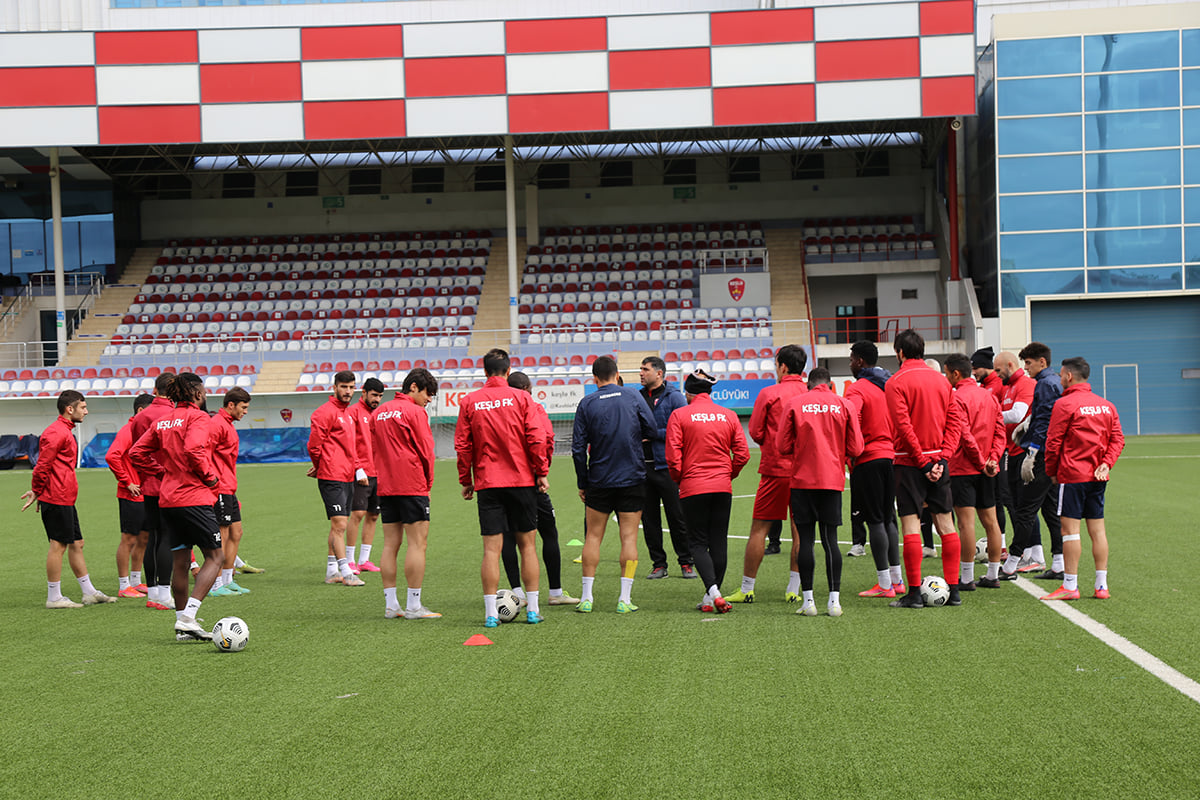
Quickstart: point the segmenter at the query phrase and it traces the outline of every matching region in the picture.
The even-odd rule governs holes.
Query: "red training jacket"
[[[535,409],[538,405],[527,392],[511,389],[502,375],[487,378],[484,387],[462,398],[455,433],[455,448],[458,458],[459,481],[462,486],[473,485],[476,490],[492,488],[534,486],[537,477],[546,476],[549,467],[544,442],[545,435]]]
[[[219,482],[216,490],[218,494],[231,495],[236,494],[237,484],[236,468],[239,450],[239,438],[234,426],[234,421],[223,407],[211,419],[211,444],[214,467],[217,473]]]
[[[999,403],[990,392],[972,379],[960,380],[953,388],[952,406],[960,406],[966,420],[966,428],[959,447],[949,461],[949,472],[951,476],[975,475],[983,473],[987,460],[994,460],[998,463],[1004,451],[1006,436]]]
[[[172,401],[164,397],[155,397],[150,405],[134,416],[131,426],[131,440],[135,443],[140,440],[151,427],[159,420],[165,416],[172,413],[175,407]],[[143,480],[141,487],[143,495],[158,497],[160,493],[160,476],[162,472],[162,464],[156,464],[152,474],[143,470],[138,471]],[[151,458],[157,457],[151,453]]]
[[[199,506],[212,506],[216,500],[217,473],[214,467],[210,443],[212,422],[208,415],[191,403],[180,403],[172,414],[161,419],[136,442],[130,452],[130,458],[138,471],[148,474],[157,468],[162,468],[159,504],[161,508],[173,508]]]
[[[354,415],[347,405],[337,402],[336,396],[331,396],[327,402],[314,411],[310,419],[310,434],[307,446],[311,461],[316,468],[316,478],[342,482],[354,481],[356,469],[361,466],[357,458],[356,440]]]
[[[940,460],[948,461],[958,449],[966,422],[965,413],[951,410],[949,382],[942,374],[930,368],[921,358],[906,359],[899,369],[886,383],[885,393],[893,425],[893,438],[895,450],[894,463],[898,466],[924,467]]]
[[[856,459],[856,464],[884,458],[891,459],[895,456],[891,419],[884,390],[872,381],[862,378],[851,383],[846,389],[845,399],[855,406],[864,443],[863,452]]]
[[[1124,438],[1116,408],[1103,398],[1092,392],[1090,384],[1085,382],[1067,387],[1053,407],[1046,440],[1045,461],[1047,474],[1061,484],[1090,482],[1096,480],[1094,473],[1101,463],[1112,469],[1124,447]]]
[[[783,411],[793,398],[808,391],[802,376],[788,374],[780,382],[761,391],[755,402],[749,425],[749,436],[761,447],[759,474],[778,477],[790,477],[792,473],[792,459],[779,453],[776,446],[778,428]]]
[[[792,399],[783,413],[778,434],[777,447],[782,454],[804,453],[804,458],[793,459],[795,468],[790,481],[791,489],[843,491],[846,483],[845,466],[847,459],[862,455],[864,444],[855,405],[834,393],[829,385],[825,384],[816,387],[802,396]]]
[[[349,408],[355,423],[355,436],[356,454],[359,462],[356,468],[361,467],[369,477],[377,477],[378,473],[374,456],[373,440],[370,430],[370,421],[373,413],[361,399]]]
[[[144,502],[141,495],[135,496],[128,490],[127,486],[132,483],[141,487],[143,482],[128,458],[128,451],[133,444],[132,431],[133,416],[127,423],[118,431],[106,455],[106,462],[117,481],[117,498],[138,502]]]
[[[1036,381],[1028,376],[1023,369],[1018,369],[1006,382],[1001,400],[1001,412],[1008,412],[1016,402],[1026,404],[1027,410],[1022,420],[1027,419],[1032,409],[1032,402]],[[1016,423],[1005,423],[1005,428],[1008,454],[1015,458],[1023,455],[1024,451],[1018,444],[1012,441],[1012,432],[1020,421]]]
[[[678,484],[680,498],[709,493],[732,493],[731,482],[749,461],[749,449],[740,423],[735,413],[716,404],[706,392],[694,397],[688,407],[677,409],[669,418],[666,430],[665,454],[671,478]]]
[[[1002,399],[1005,387],[1005,383],[998,373],[992,370],[980,385],[984,389],[991,393],[999,403]]]
[[[377,493],[381,496],[429,496],[434,478],[435,447],[427,412],[406,394],[398,393],[392,401],[381,404],[370,418],[369,426],[373,449],[384,468],[378,475]]]
[[[32,474],[31,487],[39,501],[55,505],[74,505],[78,495],[78,484],[75,471],[78,463],[78,445],[73,434],[74,422],[60,416],[44,430],[39,439],[39,455]]]

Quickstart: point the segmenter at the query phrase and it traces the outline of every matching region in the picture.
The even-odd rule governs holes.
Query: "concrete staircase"
[[[101,292],[88,316],[76,330],[74,336],[69,343],[62,365],[71,366],[85,366],[98,364],[101,354],[149,275],[161,251],[159,247],[145,247],[137,249],[122,273],[119,282],[106,286]]]
[[[810,302],[806,276],[803,264],[803,231],[799,228],[769,228],[764,231],[769,254],[772,306],[771,310],[774,344],[776,348],[786,344],[813,345]]]
[[[255,394],[264,393],[290,393],[295,391],[305,362],[301,361],[264,361],[256,379],[253,390]]]
[[[486,273],[480,295],[469,348],[469,356],[479,358],[493,348],[511,349],[508,332],[510,328],[508,276],[508,253],[507,238],[493,238]],[[522,264],[526,248],[525,237],[517,237],[516,249],[518,259]]]

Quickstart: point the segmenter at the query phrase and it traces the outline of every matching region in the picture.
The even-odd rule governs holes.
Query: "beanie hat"
[[[973,368],[978,368],[993,369],[994,355],[992,347],[988,346],[977,350],[973,353],[970,360]]]
[[[684,384],[684,390],[687,394],[696,395],[710,393],[717,380],[702,370],[698,369],[686,377]]]

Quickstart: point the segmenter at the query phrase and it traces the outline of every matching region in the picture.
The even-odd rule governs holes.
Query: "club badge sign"
[[[728,281],[728,287],[729,295],[735,303],[740,302],[745,293],[746,283],[744,279],[736,276]]]
[[[282,420],[285,424],[291,422],[293,415],[293,411],[289,408],[280,409],[280,416]]]
[[[770,306],[770,276],[768,272],[748,272],[732,274],[717,272],[710,272],[700,275],[701,305],[707,308],[747,307]]]

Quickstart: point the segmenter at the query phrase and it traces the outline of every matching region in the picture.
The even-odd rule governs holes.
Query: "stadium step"
[[[512,350],[508,332],[510,328],[508,270],[509,263],[507,237],[493,238],[487,269],[479,299],[478,309],[469,347],[469,356],[477,358],[483,356],[491,349],[497,347]],[[516,239],[518,258],[522,258],[527,249],[525,236]]]
[[[290,393],[295,391],[305,363],[303,360],[293,361],[286,361],[264,360],[254,384],[254,393]]]
[[[87,318],[79,326],[70,342],[60,366],[85,366],[98,364],[104,348],[114,334],[117,327],[140,291],[161,251],[159,247],[137,248],[118,281],[104,287]]]
[[[787,344],[814,345],[810,321],[812,316],[808,284],[803,265],[803,228],[768,228],[764,232],[769,255],[774,346],[779,347]]]

